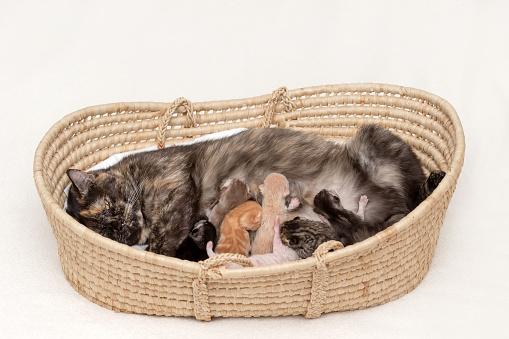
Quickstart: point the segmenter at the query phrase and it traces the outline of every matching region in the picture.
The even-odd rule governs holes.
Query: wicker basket
[[[245,317],[303,315],[309,318],[318,317],[321,313],[359,309],[382,304],[400,297],[415,288],[426,274],[432,259],[446,211],[462,167],[465,147],[463,129],[454,108],[445,100],[421,90],[385,84],[341,84],[288,90],[281,88],[268,95],[245,99],[196,103],[180,98],[171,104],[148,102],[107,104],[86,108],[68,115],[54,125],[41,141],[35,154],[34,173],[37,188],[58,244],[58,250],[64,274],[72,286],[89,300],[114,311],[167,316],[194,316],[200,320],[209,320],[213,317]],[[405,218],[382,232],[360,243],[335,251],[335,243],[325,243],[308,259],[270,266],[227,269],[221,265],[226,261],[245,262],[236,256],[219,256],[200,263],[190,262],[154,254],[123,245],[96,234],[73,219],[62,208],[65,198],[64,189],[69,183],[65,170],[72,167],[86,169],[114,154],[159,144],[184,142],[205,134],[241,127],[287,128],[320,134],[332,140],[348,140],[361,125],[376,123],[401,136],[416,152],[426,172],[437,169],[448,173],[435,192]]]

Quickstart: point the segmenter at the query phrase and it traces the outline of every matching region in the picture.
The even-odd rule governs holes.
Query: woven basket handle
[[[170,119],[177,111],[181,107],[183,108],[186,116],[186,122],[185,127],[196,127],[196,119],[193,113],[193,106],[190,101],[183,97],[179,97],[167,108],[160,118],[157,140],[158,149],[161,149],[165,147],[166,133]]]
[[[264,119],[262,127],[266,128],[275,123],[275,116],[276,116],[275,112],[277,104],[280,102],[284,105],[284,108],[287,113],[294,111],[296,108],[295,102],[294,104],[288,96],[287,88],[283,86],[273,91],[271,97],[268,101],[267,109],[264,114]],[[281,127],[286,127],[285,125]],[[286,119],[285,124],[286,126]]]
[[[222,277],[220,269],[224,264],[233,263],[246,267],[252,267],[253,263],[245,256],[238,254],[224,253],[200,262],[199,261],[200,267],[198,278],[194,280],[193,285],[194,309],[196,320],[211,321],[210,307],[209,303],[207,282],[209,278],[217,279]]]
[[[310,301],[305,316],[307,318],[316,318],[320,316],[323,311],[323,307],[326,296],[326,292],[325,290],[328,284],[329,275],[325,261],[325,255],[331,250],[338,250],[344,248],[343,243],[333,240],[331,240],[320,245],[315,251],[313,255],[317,262],[317,266],[313,272],[313,276]]]

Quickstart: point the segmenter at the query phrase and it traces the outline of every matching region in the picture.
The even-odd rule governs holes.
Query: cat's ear
[[[86,195],[87,194],[91,184],[95,181],[95,176],[92,174],[88,173],[75,169],[70,169],[66,172],[69,178],[74,185],[79,191],[82,195]]]

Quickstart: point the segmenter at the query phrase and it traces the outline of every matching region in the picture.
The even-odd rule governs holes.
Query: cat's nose
[[[123,231],[125,228],[125,223],[122,222],[118,224],[117,227],[118,231]]]

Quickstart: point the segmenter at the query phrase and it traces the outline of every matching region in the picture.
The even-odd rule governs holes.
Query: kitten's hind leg
[[[208,241],[210,242],[207,242],[206,246],[206,250],[209,257],[210,258],[211,258],[217,255],[213,250],[213,245],[212,241]]]
[[[363,220],[365,219],[365,211],[368,201],[369,201],[366,195],[363,195],[360,197],[358,210],[356,214]]]

